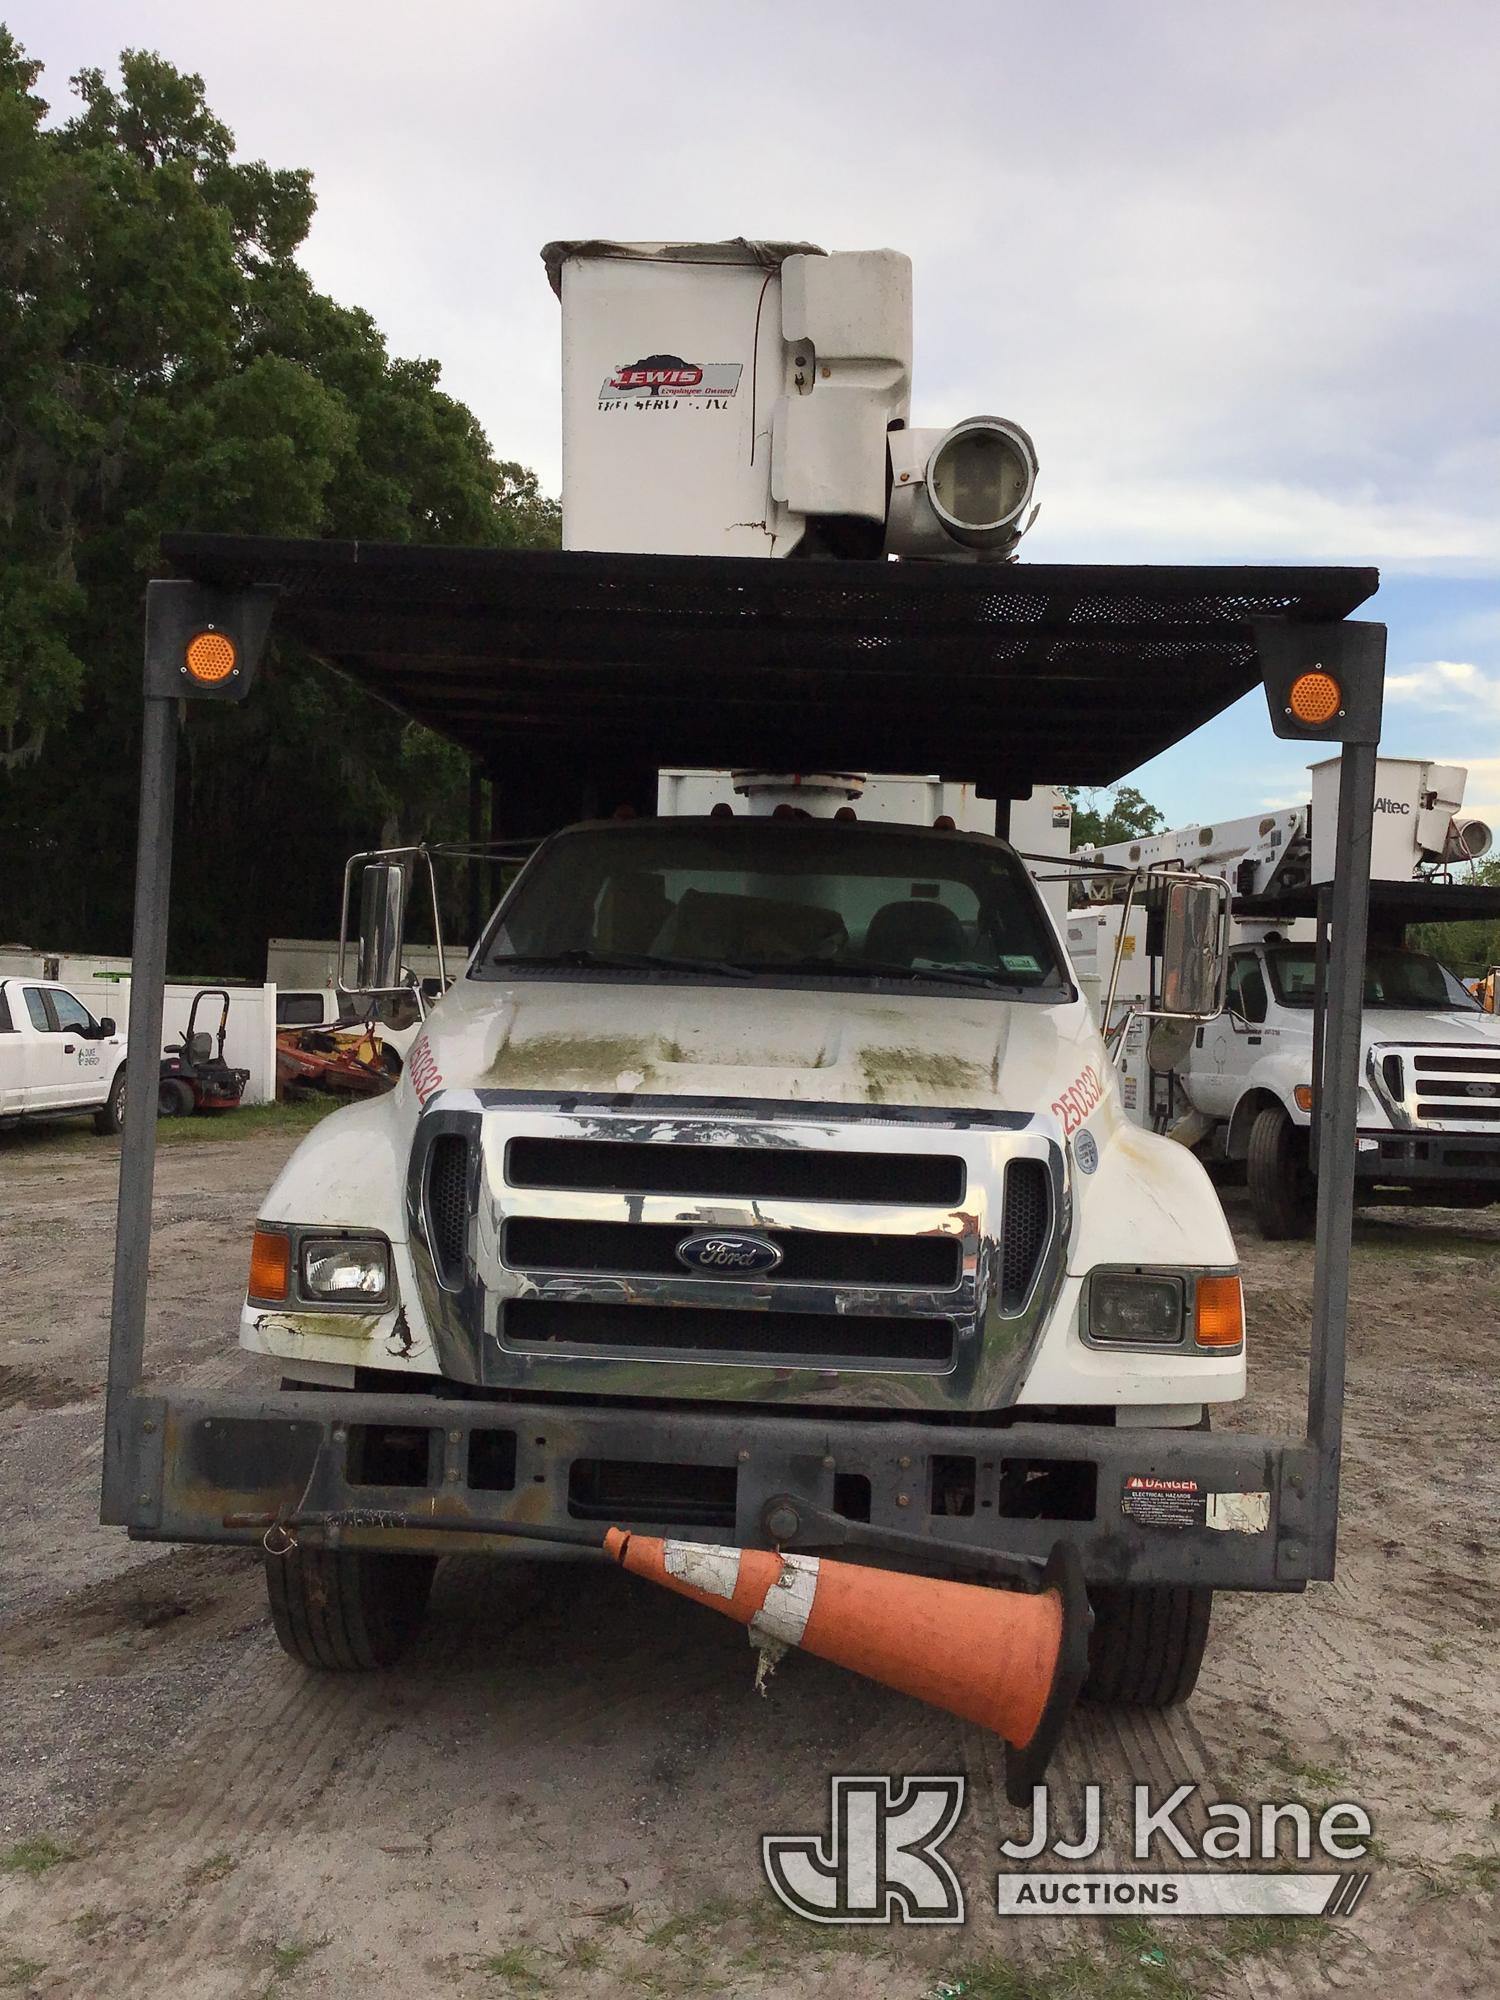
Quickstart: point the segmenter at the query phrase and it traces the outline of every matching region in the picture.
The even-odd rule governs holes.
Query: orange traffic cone
[[[753,1643],[795,1646],[997,1732],[1007,1743],[1007,1789],[1014,1803],[1028,1804],[1086,1674],[1088,1633],[1092,1622],[1076,1553],[1064,1543],[1055,1547],[1035,1596],[793,1554],[665,1540],[610,1528],[604,1548],[627,1569],[749,1626]]]

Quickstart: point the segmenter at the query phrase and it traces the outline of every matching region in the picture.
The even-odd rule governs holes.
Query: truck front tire
[[[1261,1234],[1272,1241],[1307,1237],[1312,1232],[1316,1211],[1315,1183],[1307,1162],[1307,1140],[1280,1105],[1267,1105],[1257,1113],[1250,1128],[1246,1165],[1247,1185],[1253,1214]]]
[[[268,1598],[275,1633],[284,1651],[305,1667],[323,1671],[375,1671],[393,1665],[406,1650],[424,1623],[437,1558],[428,1555],[371,1551],[332,1551],[298,1548],[282,1556],[265,1556]]]
[[[1213,1596],[1210,1588],[1185,1585],[1097,1586],[1089,1592],[1095,1619],[1089,1643],[1089,1671],[1081,1696],[1099,1703],[1160,1709],[1186,1700],[1196,1684],[1208,1636]]]
[[[96,1132],[105,1136],[119,1135],[123,1127],[126,1089],[126,1068],[122,1063],[112,1082],[109,1094],[103,1105],[94,1114],[94,1124]]]

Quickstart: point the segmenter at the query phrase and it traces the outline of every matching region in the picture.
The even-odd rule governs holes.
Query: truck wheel
[[[1081,1696],[1095,1702],[1160,1709],[1187,1699],[1196,1684],[1208,1634],[1213,1595],[1210,1588],[1186,1585],[1098,1586],[1089,1592],[1095,1620],[1089,1643],[1089,1672]]]
[[[164,1078],[158,1084],[158,1117],[190,1116],[194,1108],[194,1098],[190,1086],[180,1079]]]
[[[94,1114],[94,1128],[101,1135],[111,1136],[119,1134],[123,1126],[126,1090],[126,1070],[123,1063],[116,1074],[105,1102]]]
[[[391,1666],[407,1648],[424,1621],[437,1558],[428,1555],[369,1551],[331,1551],[298,1548],[286,1555],[264,1557],[268,1596],[275,1633],[284,1651],[307,1668],[328,1671],[372,1671]]]
[[[1280,1105],[1264,1106],[1255,1116],[1249,1134],[1246,1173],[1252,1211],[1261,1234],[1271,1240],[1302,1238],[1312,1233],[1316,1211],[1315,1182],[1307,1163],[1305,1140]]]

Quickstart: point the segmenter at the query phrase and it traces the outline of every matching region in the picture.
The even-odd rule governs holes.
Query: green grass
[[[1302,1758],[1289,1744],[1283,1743],[1276,1753],[1274,1762],[1290,1776],[1303,1782],[1317,1795],[1336,1798],[1341,1797],[1348,1781],[1337,1767]]]
[[[157,1145],[205,1144],[281,1133],[293,1141],[318,1124],[329,1113],[354,1100],[321,1094],[306,1100],[248,1107],[236,1111],[157,1120]],[[80,1155],[99,1149],[119,1151],[121,1141],[96,1134],[88,1117],[27,1122],[0,1133],[0,1157],[43,1158]]]
[[[546,1990],[547,1981],[535,1962],[535,1950],[532,1946],[517,1944],[485,1956],[479,1961],[479,1970],[491,1978],[505,1981],[513,1991],[534,1995]]]
[[[220,1850],[186,1871],[185,1882],[189,1889],[194,1889],[222,1880],[232,1872],[236,1864],[232,1854]]]
[[[75,1859],[74,1854],[44,1834],[22,1840],[0,1854],[0,1872],[20,1873],[38,1877],[58,1865]]]
[[[296,1139],[322,1121],[332,1111],[353,1100],[320,1095],[309,1099],[246,1107],[236,1111],[157,1120],[156,1132],[158,1145],[247,1139],[268,1134],[282,1134]]]
[[[646,1941],[653,1949],[668,1949],[699,1941],[709,1932],[718,1930],[741,1913],[739,1905],[729,1898],[716,1897],[707,1899],[693,1909],[668,1918],[649,1932]]]
[[[291,1977],[302,1965],[326,1947],[330,1938],[326,1935],[314,1940],[290,1939],[275,1942],[270,1948],[272,1986]]]
[[[1191,1933],[1171,1926],[1159,1927],[1142,1918],[1104,1919],[1094,1941],[1022,1966],[998,1954],[956,1965],[929,1993],[929,2000],[944,1992],[966,2000],[1202,2000],[1222,1990],[1223,1974],[1244,1960],[1322,1946],[1336,1932],[1321,1919],[1295,1920],[1244,1916],[1192,1926]]]
[[[0,1961],[0,1984],[7,1988],[19,1990],[28,1986],[43,1974],[46,1965],[41,1961],[15,1955]]]

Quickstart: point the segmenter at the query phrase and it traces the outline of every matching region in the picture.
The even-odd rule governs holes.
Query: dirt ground
[[[1053,1771],[1053,1795],[1072,1813],[1090,1779],[1122,1810],[1132,1782],[1198,1782],[1206,1799],[1361,1801],[1375,1822],[1370,1885],[1353,1918],[1335,1923],[1000,1920],[991,1913],[999,1842],[1023,1830],[1004,1798],[995,1743],[980,1732],[802,1656],[788,1657],[759,1701],[743,1632],[616,1572],[515,1559],[445,1563],[426,1635],[402,1672],[370,1679],[309,1677],[276,1649],[254,1557],[131,1543],[95,1520],[117,1146],[61,1126],[0,1138],[0,1991],[49,1996],[245,2000],[755,1995],[837,2000],[1173,2000],[1322,1994],[1493,1995],[1500,1989],[1500,1454],[1500,1218],[1385,1212],[1358,1223],[1340,1577],[1297,1598],[1220,1598],[1203,1678],[1190,1705],[1164,1716],[1080,1710]],[[969,1923],[955,1929],[823,1930],[780,1912],[758,1868],[762,1832],[823,1832],[833,1772],[966,1773],[966,1815],[945,1849],[969,1893]],[[232,1340],[251,1217],[293,1139],[275,1131],[175,1142],[159,1162],[150,1359],[160,1375],[208,1386],[250,1373]],[[1232,1192],[1252,1314],[1252,1400],[1234,1421],[1274,1429],[1294,1423],[1310,1306],[1311,1256],[1304,1246],[1262,1246]]]

